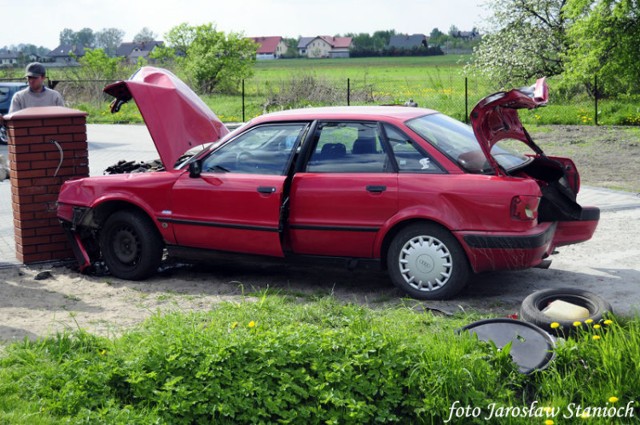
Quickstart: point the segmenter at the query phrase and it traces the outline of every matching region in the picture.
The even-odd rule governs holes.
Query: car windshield
[[[493,170],[484,155],[471,127],[461,122],[442,114],[431,114],[410,120],[405,124],[424,139],[450,158],[466,171],[470,173],[479,173],[492,174]],[[508,171],[519,168],[531,161],[531,158],[501,146],[494,145],[491,150],[492,155],[501,167]]]

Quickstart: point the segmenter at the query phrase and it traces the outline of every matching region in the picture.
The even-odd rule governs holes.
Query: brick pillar
[[[4,117],[9,137],[9,154],[12,200],[17,260],[25,264],[73,258],[73,253],[56,215],[56,203],[59,190],[63,181],[89,176],[87,139],[86,132],[86,112],[57,106],[55,107],[28,108]]]

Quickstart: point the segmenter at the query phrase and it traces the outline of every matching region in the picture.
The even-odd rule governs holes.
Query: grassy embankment
[[[155,317],[120,338],[106,339],[79,331],[36,342],[18,343],[6,348],[0,360],[0,423],[17,425],[72,424],[157,424],[262,423],[325,424],[418,423],[441,424],[453,414],[453,424],[489,423],[504,424],[632,423],[637,417],[634,403],[639,392],[640,322],[609,320],[598,323],[581,323],[575,335],[559,342],[549,368],[527,376],[517,372],[509,356],[509,350],[478,342],[468,333],[457,334],[457,329],[479,318],[473,315],[439,316],[406,306],[375,308],[339,303],[334,298],[306,299],[257,293],[255,298],[239,303],[223,303],[207,313],[178,313]],[[613,414],[627,416],[612,419]]]

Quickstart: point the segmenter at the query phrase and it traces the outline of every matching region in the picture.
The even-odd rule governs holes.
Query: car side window
[[[203,160],[202,167],[202,172],[223,172],[256,174],[283,175],[293,154],[294,149],[308,124],[304,123],[295,123],[293,124],[277,124],[260,126],[250,129],[214,151]]]
[[[444,173],[443,169],[422,149],[418,145],[402,132],[396,128],[388,124],[384,124],[385,132],[390,146],[398,166],[399,172],[403,173]]]
[[[393,171],[388,157],[382,143],[382,139],[375,122],[328,122],[320,123],[314,135],[315,144],[306,168],[307,172],[358,173],[380,173]]]

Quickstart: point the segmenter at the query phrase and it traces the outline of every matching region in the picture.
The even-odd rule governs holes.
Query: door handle
[[[375,193],[380,193],[385,191],[386,190],[386,186],[382,185],[367,185],[366,188],[367,191]]]
[[[258,192],[264,194],[271,194],[276,192],[276,188],[274,187],[263,186],[259,186],[257,189]]]

